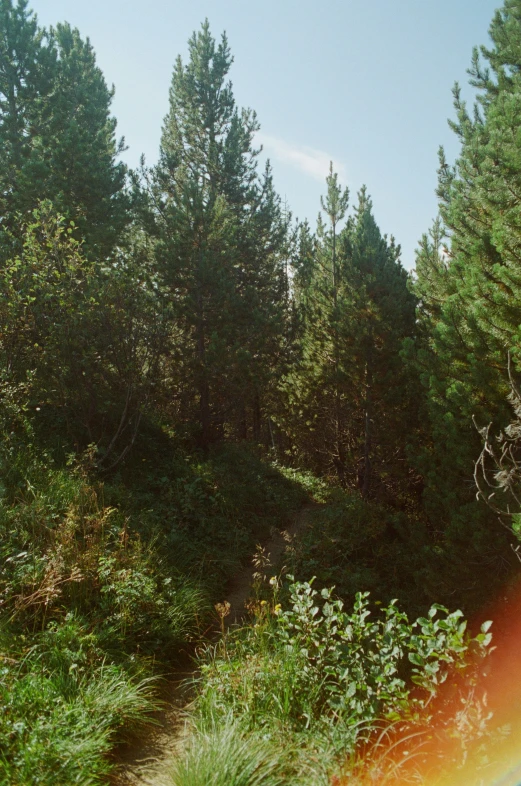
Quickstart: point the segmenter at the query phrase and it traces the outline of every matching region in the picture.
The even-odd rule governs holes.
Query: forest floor
[[[154,722],[139,735],[134,736],[115,750],[114,755],[115,770],[110,780],[111,786],[172,786],[171,773],[174,761],[181,751],[188,732],[188,721],[190,705],[198,669],[188,661],[185,667],[181,667],[164,681],[160,696],[164,708],[154,716]],[[269,539],[260,544],[262,557],[267,563],[265,569],[277,574],[283,567],[285,558],[306,526],[312,506],[307,505],[300,510],[286,529],[273,531]],[[228,584],[223,601],[227,601],[231,605],[225,621],[227,627],[241,623],[247,612],[246,607],[258,567],[254,564],[258,551],[249,562]],[[219,635],[217,629],[214,638]]]

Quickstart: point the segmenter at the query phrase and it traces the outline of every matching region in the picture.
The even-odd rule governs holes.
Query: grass
[[[132,675],[124,667],[104,662],[95,638],[76,620],[69,616],[62,624],[29,641],[27,636],[9,637],[10,655],[0,655],[0,785],[5,786],[50,786],[59,783],[86,786],[99,783],[109,770],[106,753],[110,750],[116,730],[141,723],[156,706],[152,679]],[[4,629],[1,646],[4,652],[8,637]]]
[[[148,443],[145,435],[127,464],[114,476],[103,481],[93,473],[88,454],[65,465],[22,440],[0,464],[0,786],[28,786],[60,783],[86,786],[104,782],[110,767],[107,753],[122,734],[147,719],[155,705],[153,677],[185,656],[208,626],[209,615],[226,581],[274,526],[282,526],[306,498],[306,491],[257,456],[231,445],[203,460],[166,438]]]
[[[172,774],[172,786],[281,786],[288,783],[288,754],[278,745],[271,740],[245,733],[229,716],[225,721],[205,729],[201,729],[197,735],[193,737],[184,754],[176,764]]]

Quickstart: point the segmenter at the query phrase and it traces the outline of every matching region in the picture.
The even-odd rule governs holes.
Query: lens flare
[[[482,611],[469,627],[477,632],[484,620],[493,620],[493,649],[484,661],[477,666],[477,677],[473,683],[454,676],[444,684],[431,709],[429,724],[411,723],[392,726],[383,730],[365,749],[355,765],[350,761],[342,774],[335,775],[331,781],[332,786],[402,786],[409,784],[420,786],[521,786],[521,580],[504,592],[502,598]]]

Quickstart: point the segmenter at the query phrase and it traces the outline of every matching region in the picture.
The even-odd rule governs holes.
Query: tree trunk
[[[196,349],[198,366],[199,419],[201,428],[200,441],[200,445],[204,452],[207,452],[210,441],[210,428],[211,424],[210,415],[210,395],[206,359],[206,343],[205,336],[203,286],[202,275],[202,250],[201,243],[199,247],[198,268],[197,296],[196,339]]]
[[[261,436],[261,411],[260,396],[258,392],[256,392],[254,397],[253,410],[253,439],[256,445],[260,442]]]
[[[364,458],[362,494],[366,500],[369,495],[371,479],[371,472],[372,468],[371,461],[372,437],[372,374],[371,351],[369,351],[366,366],[366,389],[365,412]]]

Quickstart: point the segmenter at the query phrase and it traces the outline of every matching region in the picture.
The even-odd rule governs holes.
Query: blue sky
[[[446,120],[453,115],[451,89],[455,80],[465,83],[473,45],[488,43],[488,27],[499,0],[289,0],[190,0],[149,0],[139,3],[119,0],[29,0],[43,26],[66,20],[90,37],[106,79],[117,88],[112,109],[128,145],[125,160],[134,167],[143,152],[149,164],[155,163],[174,59],[186,55],[188,38],[207,16],[216,37],[226,30],[235,60],[231,73],[237,104],[255,109],[262,127],[260,140],[273,163],[275,184],[295,216],[309,219],[314,227],[330,158],[355,201],[357,189],[365,182],[373,200],[375,216],[383,232],[394,235],[402,246],[404,266],[413,267],[416,243],[437,213],[435,191],[438,145],[444,144],[450,159],[457,155],[457,144]]]

